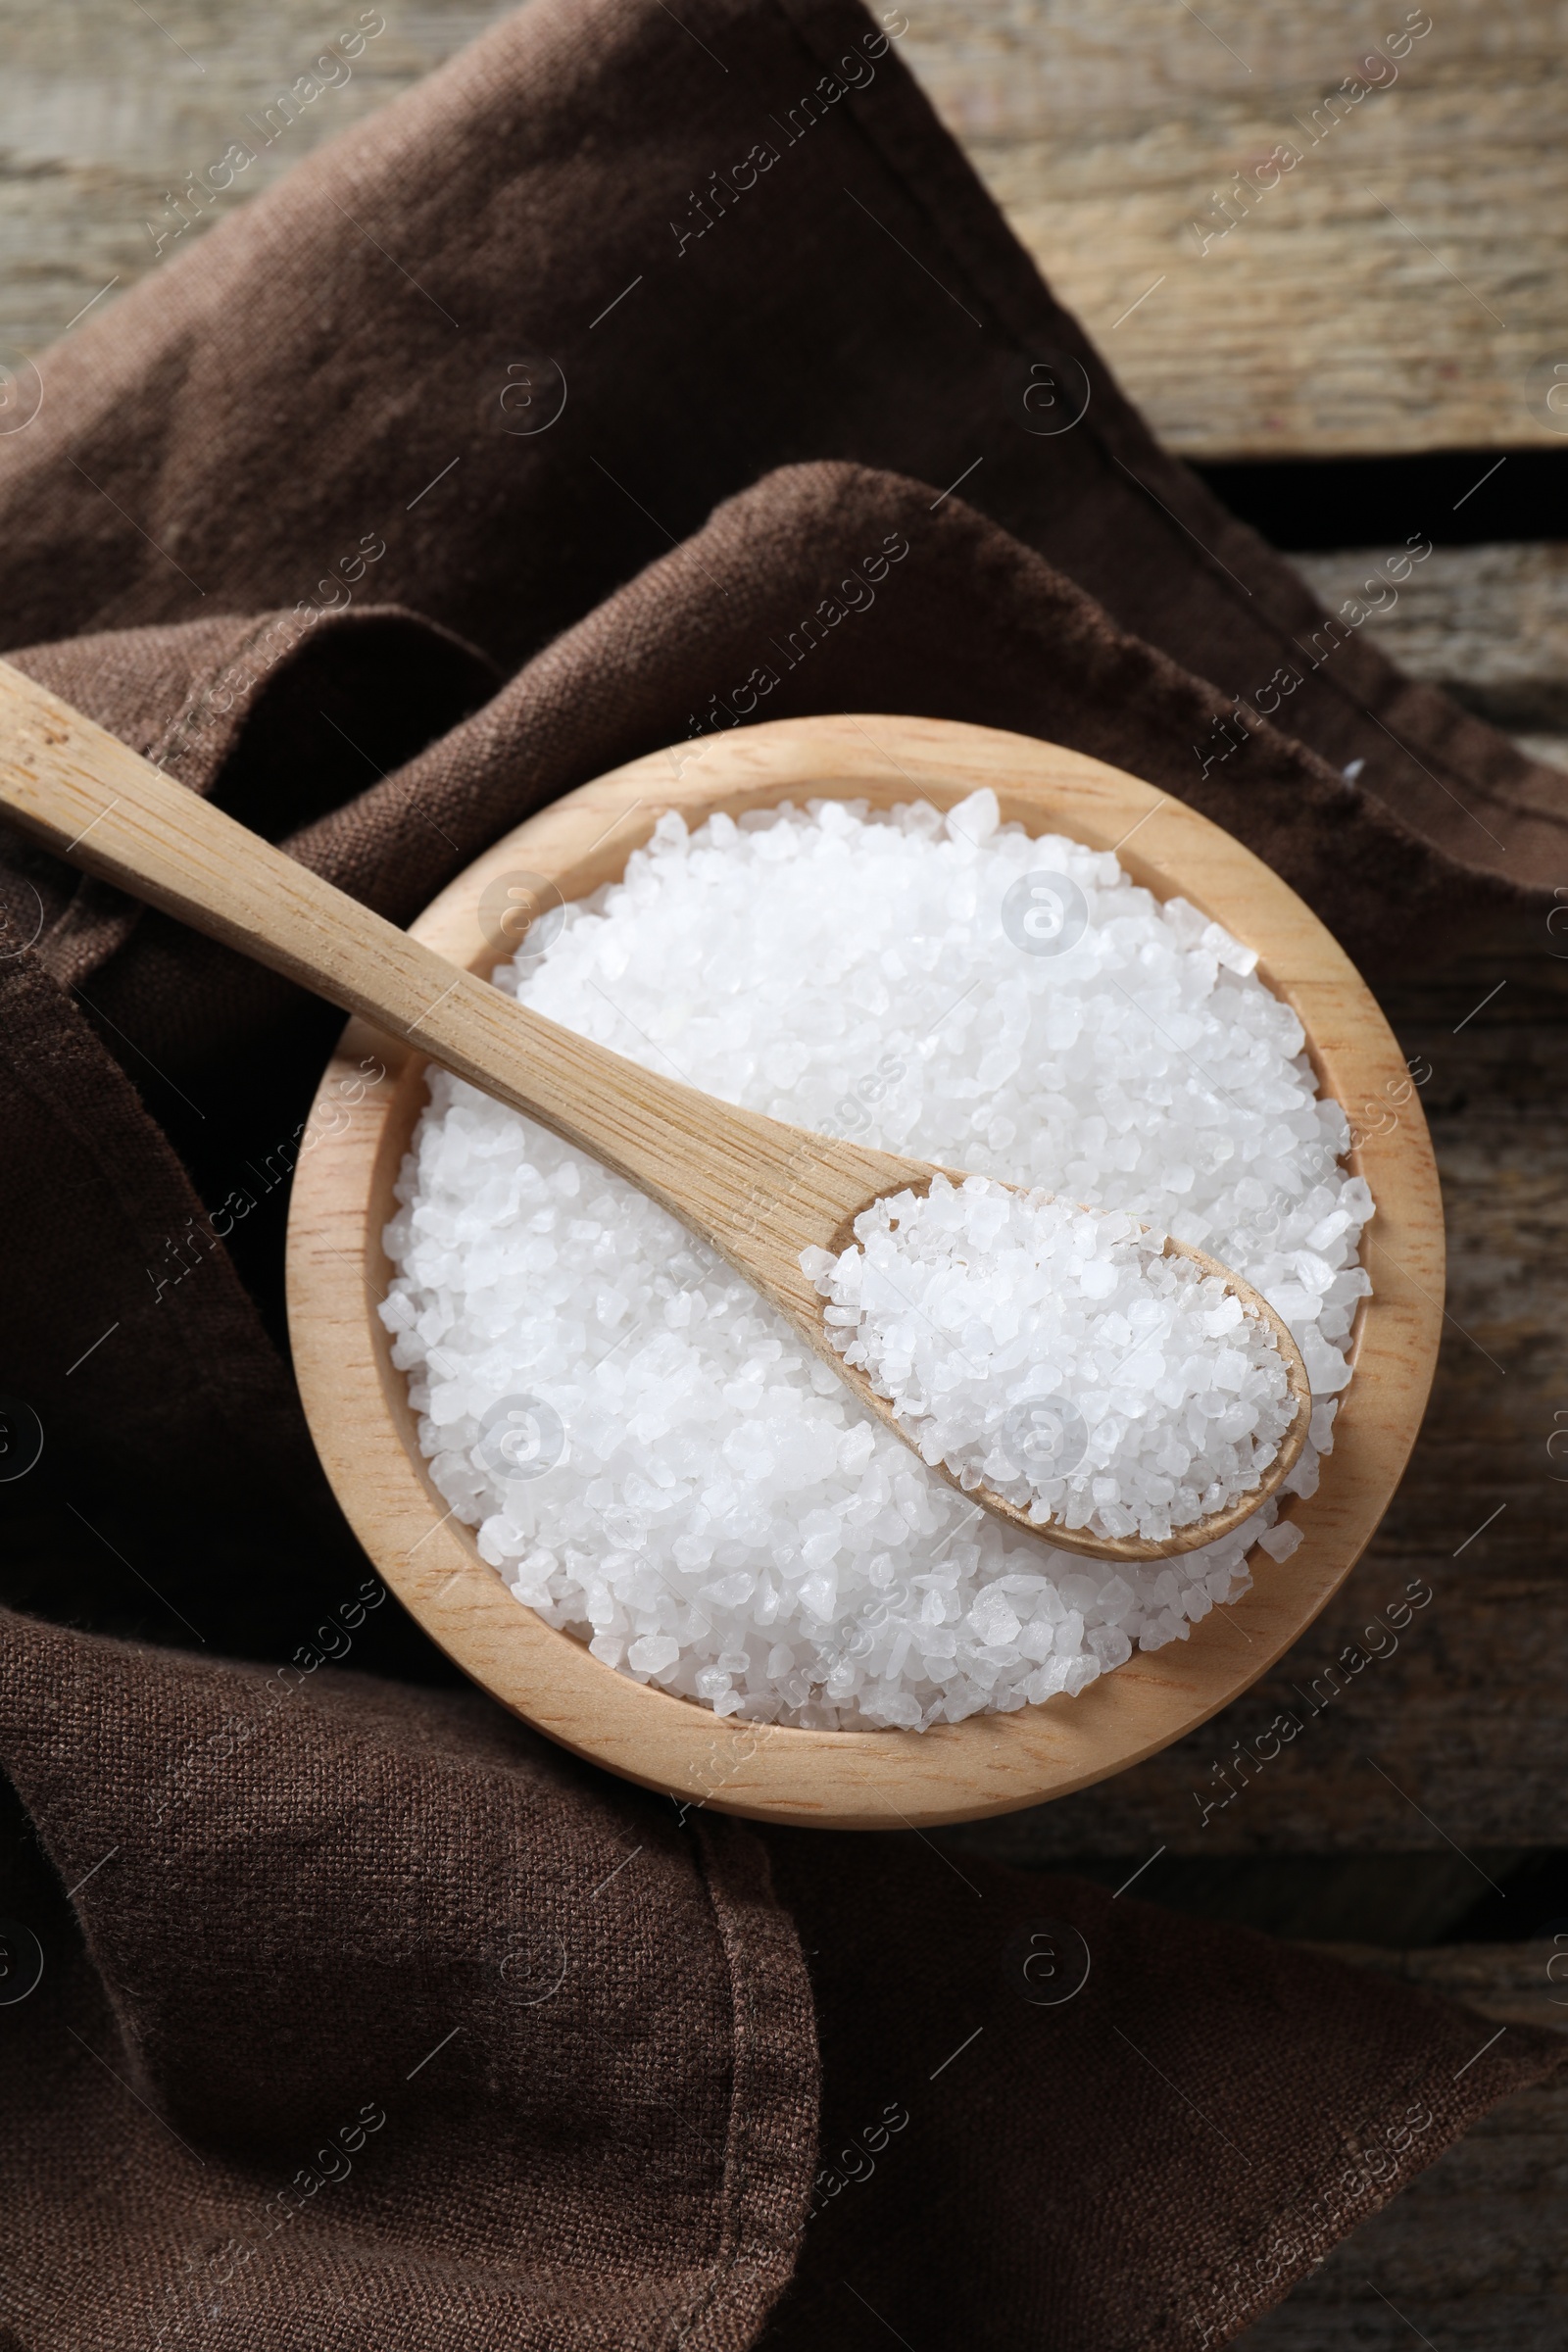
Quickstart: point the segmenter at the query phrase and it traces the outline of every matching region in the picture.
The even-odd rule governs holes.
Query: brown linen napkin
[[[10,1977],[42,1945],[39,1986],[4,2012],[0,2346],[222,2344],[744,2345],[795,2269],[767,2340],[1181,2348],[1225,2340],[1496,2098],[1550,2069],[1554,2045],[1448,2006],[1074,1885],[949,1864],[922,1843],[778,1833],[689,1815],[575,1764],[462,1690],[368,1575],[317,1470],[281,1354],[278,1147],[302,1117],[337,1016],[157,915],[12,841],[0,872],[5,1388],[40,1417],[44,1456],[0,1492],[9,1531],[0,1755],[19,1792]],[[0,446],[7,641],[32,672],[368,903],[403,921],[510,823],[619,760],[751,718],[816,710],[935,712],[1050,735],[1121,762],[1214,814],[1264,852],[1356,948],[1490,914],[1539,921],[1557,836],[1548,775],[1348,638],[1280,704],[1294,740],[1247,707],[1320,617],[1291,573],[1151,444],[898,68],[896,37],[848,5],[533,8],[45,358],[43,410]],[[1083,1937],[1090,1980],[1059,2008],[1023,1997],[1016,1938],[1043,1918]],[[1092,382],[1088,415],[1052,437],[1024,398],[1076,352]],[[251,1204],[220,1240],[212,1211],[239,1192]]]

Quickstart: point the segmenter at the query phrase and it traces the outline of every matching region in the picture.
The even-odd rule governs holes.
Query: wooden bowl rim
[[[1114,767],[1052,743],[955,722],[869,713],[772,721],[649,755],[590,782],[529,817],[463,872],[410,928],[455,962],[486,974],[499,958],[478,928],[477,902],[492,880],[520,870],[555,880],[570,900],[612,880],[667,808],[696,825],[709,815],[821,797],[952,807],[989,783],[1008,819],[1116,853],[1131,875],[1160,899],[1181,895],[1259,953],[1258,975],[1298,1012],[1320,1085],[1349,1108],[1396,1105],[1393,1125],[1348,1155],[1373,1188],[1372,1298],[1361,1303],[1353,1345],[1356,1377],[1345,1395],[1318,1492],[1298,1519],[1303,1542],[1283,1565],[1253,1546],[1253,1590],[1162,1649],[1135,1655],[1079,1695],[924,1731],[825,1731],[743,1724],[622,1675],[514,1600],[432,1487],[376,1306],[391,1273],[380,1243],[394,1178],[424,1096],[424,1056],[354,1019],[323,1075],[300,1148],[287,1231],[289,1316],[297,1378],[317,1447],[346,1514],[385,1582],[455,1663],[511,1710],[575,1753],[682,1803],[812,1827],[920,1827],[988,1817],[1068,1793],[1136,1764],[1200,1725],[1254,1683],[1299,1637],[1348,1575],[1392,1498],[1420,1426],[1441,1336],[1445,1253],[1441,1199],[1427,1126],[1396,1042],[1367,986],[1326,929],[1277,873],[1196,809]]]

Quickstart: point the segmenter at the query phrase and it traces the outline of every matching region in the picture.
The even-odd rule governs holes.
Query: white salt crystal
[[[1125,1220],[1122,1235],[1077,1259],[1063,1293],[1084,1320],[1121,1331],[1081,1390],[1029,1389],[1019,1355],[1014,1444],[1047,1472],[1086,1429],[1086,1468],[1121,1500],[1080,1493],[1067,1515],[1190,1513],[1218,1480],[1215,1459],[1267,1444],[1250,1385],[1194,1397],[1190,1359],[1246,1351],[1218,1295],[1189,1344],[1138,1323],[1116,1257],[1140,1226],[1196,1244],[1253,1283],[1291,1321],[1316,1392],[1309,1480],[1344,1384],[1370,1193],[1336,1162],[1348,1132],[1340,1106],[1318,1102],[1298,1020],[1254,976],[1250,954],[1181,901],[1159,906],[1107,854],[1001,823],[994,795],[978,794],[942,822],[925,803],[886,812],[836,802],[714,818],[693,835],[669,812],[618,883],[570,907],[547,952],[495,977],[531,1006],[634,1059],[793,1123],[1045,1191]],[[1007,1529],[925,1468],[740,1279],[636,1190],[463,1082],[435,1073],[386,1234],[395,1275],[383,1311],[436,1487],[520,1601],[586,1641],[605,1663],[742,1720],[914,1728],[1080,1690],[1136,1649],[1155,1649],[1250,1585],[1245,1556],[1276,1517],[1270,1503],[1228,1538],[1173,1562],[1112,1568]],[[559,1423],[559,1454],[531,1481],[499,1477],[482,1454],[489,1413],[549,1430]],[[1032,913],[1072,913],[1013,937],[1003,905],[1026,875]],[[985,1329],[998,1333],[1017,1299],[988,1292]],[[963,1377],[930,1398],[950,1418],[963,1406]]]
[[[627,1653],[627,1664],[637,1675],[656,1676],[674,1665],[680,1654],[680,1643],[671,1637],[647,1636],[631,1643]]]
[[[965,1485],[983,1482],[1048,1533],[1051,1522],[1105,1535],[1163,1539],[1257,1487],[1295,1414],[1287,1372],[1267,1326],[1225,1293],[1224,1341],[1216,1338],[1215,1283],[1184,1256],[1166,1256],[1123,1217],[1098,1217],[1038,1192],[1022,1194],[975,1175],[956,1188],[939,1173],[924,1199],[906,1192],[876,1202],[855,1222],[856,1243],[838,1259],[807,1250],[820,1295],[856,1318],[829,1326],[833,1345],[861,1366],[930,1463],[940,1462]],[[1161,1469],[1169,1440],[1195,1403],[1203,1417],[1198,1450],[1188,1452],[1179,1488]],[[969,1619],[986,1642],[1008,1641],[1016,1631],[987,1634],[986,1592]]]

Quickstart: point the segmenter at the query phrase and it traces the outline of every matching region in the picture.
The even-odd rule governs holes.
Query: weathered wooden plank
[[[1560,129],[1565,80],[1559,5],[1495,9],[1483,0],[1446,0],[1417,39],[1428,12],[1394,0],[1369,16],[1360,0],[1206,0],[1201,12],[1147,0],[922,0],[901,48],[1060,295],[1077,311],[1163,438],[1187,454],[1209,456],[1550,443],[1568,424],[1544,406],[1568,343],[1562,324],[1568,268],[1556,230],[1568,185]],[[0,0],[0,356],[40,349],[106,287],[125,287],[169,254],[180,215],[166,200],[241,139],[257,160],[181,233],[185,240],[319,142],[399,91],[508,11],[503,0],[432,0],[384,11],[386,26],[294,122],[258,146],[253,123],[362,12],[349,1],[331,18],[308,0],[254,11],[237,0],[172,0],[150,15],[108,0],[42,12],[24,0]],[[1290,168],[1266,161],[1284,145],[1301,157]]]
[[[924,0],[905,50],[1046,275],[1083,320],[1164,440],[1185,454],[1206,457],[1545,444],[1568,429],[1568,388],[1546,409],[1553,384],[1568,386],[1568,336],[1562,327],[1565,264],[1556,230],[1568,192],[1561,129],[1564,69],[1561,8],[1446,0],[1433,11],[1350,0],[1206,0],[1200,11],[1159,0]],[[1403,47],[1401,27],[1433,27]]]
[[[1559,743],[1568,733],[1568,542],[1509,543],[1438,549],[1396,593],[1397,602],[1364,623],[1380,650],[1411,674],[1438,684],[1478,714],[1510,731]],[[1385,551],[1375,549],[1295,556],[1292,560],[1330,611],[1360,592]]]
[[[361,8],[360,1],[275,0],[260,11],[233,0],[172,0],[149,12],[103,0],[44,11],[24,0],[0,0],[0,363],[42,349],[93,300],[111,300],[317,146],[398,94],[509,11],[503,0],[424,0],[413,7]],[[254,154],[224,194],[177,203],[191,173],[206,175],[237,142]],[[288,121],[276,102],[349,32],[367,35],[357,56],[342,53],[314,76],[320,90]]]
[[[1461,1943],[1395,1951],[1364,1944],[1325,1943],[1317,1948],[1359,1967],[1438,1992],[1477,2010],[1480,2015],[1501,2025],[1529,2025],[1568,2035],[1568,1923],[1555,1935],[1505,1943]],[[1567,2076],[1559,2087],[1568,2093]]]
[[[1568,2072],[1502,2104],[1410,2184],[1391,2206],[1351,2233],[1280,2308],[1237,2338],[1238,2352],[1398,2352],[1421,2339],[1454,2352],[1561,2352],[1568,2328]],[[1568,1948],[1564,1942],[1454,1947],[1398,1954],[1345,1949],[1339,1955],[1450,1994],[1502,2026],[1526,2022],[1568,2029]],[[1478,2023],[1478,2050],[1492,2029]]]

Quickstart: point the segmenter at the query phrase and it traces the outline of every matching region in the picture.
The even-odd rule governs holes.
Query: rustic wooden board
[[[1568,362],[1560,222],[1568,185],[1561,132],[1564,81],[1561,18],[1555,6],[1443,0],[1431,12],[1347,0],[1205,0],[1200,9],[1158,0],[923,0],[905,49],[1024,242],[1170,447],[1198,457],[1544,444],[1568,428],[1568,391],[1553,418],[1544,406],[1557,361]],[[1400,60],[1388,39],[1410,22],[1433,25]],[[1245,173],[1253,193],[1234,198],[1235,226],[1214,206]],[[1366,94],[1330,110],[1327,100],[1354,75]],[[1301,160],[1267,164],[1283,143]]]
[[[1560,762],[1568,760],[1568,542],[1507,543],[1436,549],[1386,613],[1375,613],[1365,625],[1380,650],[1411,674],[1442,686],[1471,710],[1524,739],[1530,747],[1554,746]],[[1362,586],[1382,551],[1352,550],[1292,559],[1331,612]]]
[[[29,0],[0,0],[0,359],[43,348],[111,283],[105,302],[181,250],[211,222],[281,175],[301,156],[391,99],[510,11],[503,0],[439,0],[379,10],[387,28],[368,41],[339,86],[329,87],[270,138],[254,124],[334,40],[361,21],[360,0],[324,9],[315,0],[274,0],[263,11],[232,0],[152,0],[151,13],[125,0],[76,0],[73,6],[41,10]],[[220,159],[235,140],[252,146],[257,160],[181,234],[165,199]]]
[[[1559,361],[1568,368],[1568,261],[1557,231],[1568,191],[1561,128],[1566,70],[1557,8],[1442,0],[1430,32],[1391,57],[1388,37],[1428,13],[1397,0],[1369,13],[1360,0],[1205,0],[1200,11],[1155,0],[921,0],[901,49],[1060,295],[1073,307],[1165,441],[1186,454],[1207,457],[1550,443],[1568,424],[1544,406]],[[29,0],[0,0],[0,354],[39,350],[108,286],[104,301],[159,264],[154,240],[188,171],[206,169],[360,12],[356,1],[325,17],[312,0],[279,0],[263,12],[235,0],[170,0],[149,12],[117,0],[41,11]],[[422,0],[391,6],[343,86],[327,89],[184,234],[188,238],[309,150],[411,83],[508,11],[502,0]],[[1227,235],[1213,207],[1241,172],[1254,175]],[[1283,141],[1302,158],[1265,190],[1254,174]],[[1329,110],[1329,96],[1354,74],[1367,95]]]
[[[1555,2352],[1568,2340],[1568,2185],[1562,2155],[1568,2143],[1568,2071],[1554,2081],[1504,2102],[1401,2192],[1391,2206],[1344,2239],[1314,2276],[1300,2283],[1283,2305],[1237,2339],[1238,2352],[1404,2352],[1421,2339],[1447,2352]],[[1339,1956],[1377,1967],[1459,1999],[1478,2009],[1477,2049],[1497,2025],[1529,2022],[1568,2033],[1568,1941],[1458,1947],[1400,1954],[1341,1950]]]

